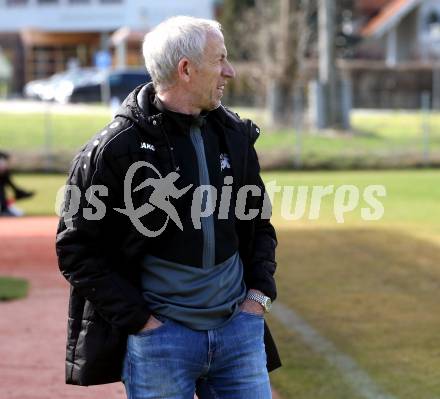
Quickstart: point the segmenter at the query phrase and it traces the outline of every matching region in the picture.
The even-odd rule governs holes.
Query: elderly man
[[[61,271],[71,284],[66,365],[66,383],[82,385],[100,384],[122,380],[129,399],[164,398],[192,398],[196,390],[200,398],[271,398],[268,372],[280,366],[279,356],[263,316],[276,296],[274,277],[276,236],[263,205],[267,204],[254,145],[260,130],[250,121],[244,121],[220,104],[226,83],[236,74],[228,60],[220,25],[215,21],[186,17],[174,17],[162,23],[146,35],[143,48],[146,66],[152,78],[152,83],[139,87],[128,96],[114,120],[94,137],[75,158],[68,181],[69,186],[57,235],[57,252]]]

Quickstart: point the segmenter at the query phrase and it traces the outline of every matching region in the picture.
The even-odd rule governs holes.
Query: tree
[[[293,115],[293,95],[296,83],[299,79],[303,68],[307,50],[307,46],[312,36],[309,21],[316,6],[313,0],[255,0],[254,5],[242,9],[240,19],[246,26],[247,31],[242,31],[240,35],[241,45],[248,49],[248,59],[256,61],[260,66],[262,82],[265,86],[266,98],[266,106],[269,111],[270,125],[288,125],[292,123]]]
[[[276,0],[269,2],[262,0],[256,0],[257,20],[264,22],[260,24],[259,53],[266,79],[267,98],[266,103],[270,117],[270,124],[275,125],[288,125],[292,123],[293,111],[293,95],[295,84],[298,80],[304,65],[307,44],[310,38],[311,32],[307,23],[313,9],[313,0]]]
[[[354,6],[352,0],[344,0],[337,2],[334,0],[318,0],[318,17],[319,79],[320,91],[322,98],[322,106],[321,119],[318,127],[322,128],[349,129],[349,119],[348,114],[350,111],[344,104],[343,100],[344,96],[343,82],[336,65],[337,58],[342,58],[341,55],[349,56],[350,42],[350,36],[353,32],[349,32],[349,20],[352,16],[352,12],[350,8]],[[340,57],[337,57],[338,52]]]

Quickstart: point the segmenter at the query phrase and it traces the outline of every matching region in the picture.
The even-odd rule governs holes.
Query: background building
[[[171,0],[152,1],[132,0],[0,0],[0,46],[14,68],[12,91],[20,92],[24,84],[31,80],[46,77],[66,69],[70,63],[82,66],[93,66],[97,51],[108,51],[112,55],[113,65],[142,65],[138,52],[142,34],[172,15],[190,15],[198,17],[214,18],[216,8],[214,0],[187,0],[183,1]],[[112,38],[113,34],[122,27],[124,28]]]
[[[379,108],[419,108],[421,104],[421,92],[429,93],[433,105],[438,109],[440,105],[440,76],[439,72],[440,50],[440,0],[389,0],[360,4],[362,13],[360,18],[363,22],[359,30],[359,34],[362,39],[356,51],[355,57],[346,64],[353,83],[353,102],[355,107]]]

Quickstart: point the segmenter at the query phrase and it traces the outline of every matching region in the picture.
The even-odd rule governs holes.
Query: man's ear
[[[190,61],[186,58],[182,58],[179,62],[178,64],[177,71],[179,80],[184,80],[187,84],[190,80],[190,77],[193,70],[193,67]]]

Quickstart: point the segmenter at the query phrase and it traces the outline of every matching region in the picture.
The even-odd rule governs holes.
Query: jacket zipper
[[[213,213],[211,215],[201,218],[201,224],[203,239],[202,267],[205,268],[214,266],[215,262],[215,244],[214,221]],[[196,153],[199,173],[199,184],[210,186],[209,172],[208,171],[206,157],[203,140],[201,132],[201,128],[198,124],[194,123],[190,126],[190,137]],[[209,201],[209,195],[204,197],[205,201],[202,201],[202,209],[206,209],[206,202]]]

